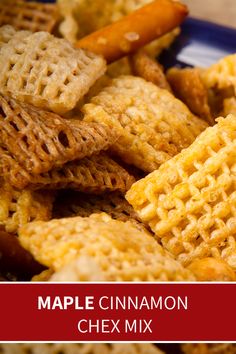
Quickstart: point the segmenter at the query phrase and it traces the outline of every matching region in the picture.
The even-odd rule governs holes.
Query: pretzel
[[[88,49],[93,52],[102,55],[106,59],[108,63],[115,61],[122,57],[137,51],[139,48],[170,31],[179,25],[184,19],[188,13],[187,7],[179,2],[168,0],[157,0],[139,9],[118,21],[91,34],[81,39],[76,43],[76,47],[79,48]]]

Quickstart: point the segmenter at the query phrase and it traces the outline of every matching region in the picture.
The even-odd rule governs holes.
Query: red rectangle
[[[104,341],[108,342],[115,341],[146,341],[150,342],[167,341],[236,341],[236,332],[232,322],[236,315],[235,303],[236,293],[236,285],[232,284],[150,284],[146,283],[140,284],[93,284],[89,283],[83,284],[12,284],[0,284],[0,304],[1,322],[0,341]],[[77,304],[69,305],[67,310],[60,309],[64,304],[65,299],[68,303],[77,299]],[[42,300],[41,305],[49,305],[49,299],[51,309],[38,309],[39,296]],[[86,304],[87,299],[87,309],[82,309]]]

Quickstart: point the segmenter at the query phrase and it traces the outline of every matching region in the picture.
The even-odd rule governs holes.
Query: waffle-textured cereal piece
[[[102,270],[107,281],[121,281],[188,280],[194,279],[191,272],[184,268],[176,261],[168,255],[152,236],[146,231],[138,229],[132,223],[115,220],[114,220],[105,213],[101,214],[93,214],[89,217],[79,217],[60,219],[55,219],[48,222],[33,222],[21,228],[19,235],[19,239],[23,247],[30,251],[38,261],[54,270],[59,270],[64,266],[83,256],[92,257],[93,261],[97,263],[97,268]]]
[[[24,39],[28,36],[32,34],[31,33],[30,31],[16,31],[13,27],[9,25],[5,25],[5,26],[0,27],[0,48],[5,44],[6,44],[11,40],[14,38],[14,41],[12,41],[16,44],[19,40],[20,41]]]
[[[136,213],[133,208],[126,200],[122,194],[116,192],[112,193],[106,193],[102,195],[98,196],[92,195],[85,195],[81,193],[73,193],[75,192],[65,195],[63,194],[57,199],[56,204],[55,216],[59,218],[76,216],[87,217],[94,213],[104,212],[111,216],[114,220],[115,219],[123,221],[127,221],[133,219],[138,221],[139,219]]]
[[[176,96],[184,102],[194,114],[204,119],[212,126],[215,122],[211,112],[208,100],[208,92],[201,78],[200,71],[196,68],[186,68],[184,69],[172,68],[167,71],[167,78]]]
[[[70,217],[75,216],[87,217],[94,213],[100,213],[104,212],[111,216],[114,219],[124,221],[129,221],[134,223],[137,227],[141,228],[145,228],[144,224],[140,221],[137,215],[130,204],[127,202],[122,194],[118,192],[106,193],[98,196],[94,195],[86,195],[82,193],[70,193],[66,192],[59,195],[54,205],[53,217],[58,218]]]
[[[66,354],[125,354],[164,354],[159,348],[152,344],[145,344],[115,343],[111,344],[101,343],[53,343],[50,344],[44,343],[39,343],[9,344],[0,343],[0,349],[2,354],[28,354],[29,352],[33,354],[59,354],[57,353]]]
[[[209,343],[197,343],[193,344],[191,343],[181,344],[181,348],[184,354],[235,354],[236,352],[236,344],[232,343],[213,343],[215,344]]]
[[[14,36],[6,43],[2,45],[0,55],[0,92],[9,95],[21,101],[29,103],[41,108],[51,110],[57,113],[64,113],[74,108],[78,102],[88,91],[98,78],[104,74],[106,67],[105,60],[101,57],[97,55],[81,49],[74,49],[69,42],[63,39],[57,38],[46,32],[37,32],[26,36],[20,41],[15,41]],[[5,30],[9,32],[9,25]],[[15,35],[19,37],[18,31]]]
[[[44,221],[50,220],[52,212],[53,202],[54,198],[54,194],[50,192],[44,191],[45,192],[40,191],[36,192],[28,190],[21,191],[14,189],[9,185],[3,182],[0,187],[0,225],[4,226],[7,232],[13,233],[17,231],[19,227],[29,222],[41,220]]]
[[[90,155],[103,149],[107,149],[117,138],[117,134],[105,125],[91,124],[86,124],[77,120],[66,120],[55,114],[50,112],[43,111],[27,104],[19,104],[14,100],[0,95],[0,144],[5,147],[14,158],[24,167],[33,174],[37,174],[48,171],[54,167],[59,167],[69,161],[82,158]]]
[[[28,30],[32,32],[43,31],[52,32],[59,18],[59,13],[56,4],[45,4],[37,2],[30,2],[22,0],[1,0],[0,5],[0,26],[7,25],[12,25],[15,29],[20,30]]]
[[[42,273],[38,278],[34,276],[34,281],[40,279],[40,276],[43,281],[56,282],[82,282],[80,281],[87,282],[102,282],[106,281],[106,275],[101,268],[94,259],[90,256],[82,256],[72,261],[65,265],[57,271],[53,272],[49,278],[44,280],[43,278],[44,274]]]
[[[56,170],[56,169],[50,171],[44,174],[38,175],[31,179],[31,183],[29,187],[32,189],[74,189],[82,192],[99,194],[108,191],[118,191],[125,193],[136,180],[127,171],[105,154],[99,154],[101,155],[96,155],[66,164],[60,169]]]
[[[90,122],[93,121],[103,123],[116,129],[120,136],[116,143],[111,147],[112,151],[127,163],[132,164],[145,171],[150,172],[156,169],[164,162],[191,144],[194,140],[207,126],[205,122],[195,117],[182,102],[178,100],[170,93],[157,87],[153,84],[141,78],[130,76],[122,76],[113,80],[111,85],[107,87],[82,108],[84,115],[84,121]]]
[[[232,55],[227,56],[220,60],[216,63],[212,65],[208,68],[204,70],[202,70],[202,79],[204,83],[207,88],[211,88],[224,89],[233,88],[235,93],[236,93],[236,54],[232,54]]]
[[[148,223],[152,230],[161,240],[163,245],[185,265],[196,259],[204,258],[210,256],[224,259],[235,271],[236,267],[236,167],[235,161],[236,155],[236,117],[231,115],[224,119],[218,118],[218,124],[205,130],[195,141],[191,146],[164,164],[156,171],[134,184],[128,192],[126,197],[143,222]]]

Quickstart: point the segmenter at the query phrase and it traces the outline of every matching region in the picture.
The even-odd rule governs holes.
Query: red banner
[[[47,284],[17,284],[5,283],[0,285],[0,306],[1,320],[0,341],[43,341],[47,342],[60,341],[102,341],[106,342],[117,341],[146,341],[150,342],[167,341],[236,341],[236,332],[232,322],[236,315],[235,301],[236,297],[236,284],[150,284],[146,283],[140,284],[88,284]]]

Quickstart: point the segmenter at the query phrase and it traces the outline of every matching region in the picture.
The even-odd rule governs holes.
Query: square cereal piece
[[[13,26],[16,30],[28,30],[32,32],[43,31],[52,32],[56,24],[59,19],[59,13],[56,4],[45,4],[33,1],[29,2],[25,0],[1,0],[0,5],[0,26],[7,25]]]
[[[182,102],[178,100],[170,93],[141,78],[130,76],[122,76],[113,80],[111,85],[105,88],[87,104],[82,109],[84,116],[84,121],[91,122],[99,122],[115,128],[120,135],[120,137],[112,147],[112,151],[127,163],[132,164],[145,171],[150,172],[156,169],[163,163],[191,144],[200,133],[208,126],[207,123],[194,116]]]
[[[101,155],[96,155],[66,164],[60,169],[55,169],[43,174],[32,177],[29,187],[31,189],[72,189],[88,193],[100,194],[109,191],[118,191],[124,194],[131,186],[135,181],[134,177],[129,174],[126,170],[113,160],[106,154],[99,154]]]
[[[106,281],[140,281],[195,280],[191,272],[183,268],[181,264],[173,259],[157,242],[149,232],[138,229],[134,224],[113,219],[103,212],[102,214],[93,214],[88,217],[79,217],[60,219],[55,219],[48,222],[34,222],[22,227],[19,233],[19,240],[24,248],[31,252],[37,261],[59,272],[64,266],[82,257],[87,257],[94,262],[104,275]]]
[[[39,174],[50,170],[55,167],[60,167],[67,162],[76,159],[81,159],[92,154],[108,148],[116,140],[118,136],[115,131],[104,125],[93,123],[85,123],[78,120],[66,120],[54,113],[41,110],[27,104],[21,104],[12,99],[0,95],[0,145],[3,150],[7,150],[6,154],[10,156],[24,168],[30,174]],[[1,166],[8,161],[4,161],[0,151],[1,161]]]
[[[9,40],[1,46],[0,59],[0,92],[11,96],[18,100],[32,104],[36,106],[62,114],[73,109],[81,98],[82,99],[99,77],[103,75],[106,69],[106,64],[104,59],[97,55],[81,49],[74,49],[70,43],[63,39],[57,38],[46,32],[38,32],[25,36],[21,41],[15,40],[15,35],[18,39],[19,31]],[[9,26],[5,26],[0,30],[9,32]]]
[[[170,251],[175,257],[185,265],[189,264],[195,259],[211,256],[224,259],[235,271],[236,267],[236,117],[231,115],[224,119],[219,117],[218,124],[205,130],[195,141],[191,146],[164,164],[156,171],[134,184],[128,192],[126,198],[131,204],[143,222],[148,224],[156,235],[161,241],[164,247]]]

